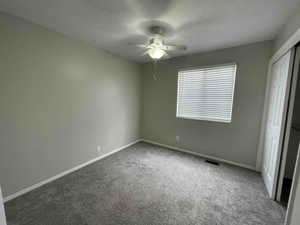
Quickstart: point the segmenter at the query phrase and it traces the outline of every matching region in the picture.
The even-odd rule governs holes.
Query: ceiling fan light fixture
[[[159,48],[152,48],[148,50],[148,52],[149,56],[153,59],[159,59],[163,57],[166,53],[163,49]]]

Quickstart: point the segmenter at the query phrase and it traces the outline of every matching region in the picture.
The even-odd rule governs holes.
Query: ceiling
[[[166,42],[172,44],[185,44],[188,49],[184,52],[172,52],[172,56],[206,51],[273,39],[288,19],[300,7],[300,0],[174,0],[0,0],[0,10],[23,18],[69,36],[86,41],[99,48],[107,50],[113,54],[122,56],[137,61],[144,61],[148,60],[147,56],[142,56],[142,50],[127,43],[144,43],[148,40],[147,27],[154,24],[162,25],[167,29]]]

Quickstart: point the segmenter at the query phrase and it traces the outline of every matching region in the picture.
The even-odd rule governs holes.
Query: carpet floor
[[[203,158],[197,157],[144,143],[139,143],[70,174],[6,203],[5,206],[9,225],[283,225],[286,209],[268,198],[260,175],[253,171],[225,164],[221,164],[218,166],[206,163]]]

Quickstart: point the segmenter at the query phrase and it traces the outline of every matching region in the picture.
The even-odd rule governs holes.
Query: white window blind
[[[228,64],[226,65],[221,65],[201,68],[197,69],[180,71],[178,73],[177,107],[177,117],[182,118],[202,120],[225,122],[231,122],[233,101],[235,79],[237,64]]]

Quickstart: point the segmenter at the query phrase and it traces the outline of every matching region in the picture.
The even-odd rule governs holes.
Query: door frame
[[[260,130],[258,147],[257,149],[256,170],[261,172],[262,168],[262,161],[264,149],[264,135],[266,123],[267,113],[268,101],[268,97],[270,82],[270,71],[271,65],[275,62],[292,48],[297,45],[298,42],[300,42],[300,28],[298,28],[298,29],[295,33],[291,35],[289,39],[285,41],[277,51],[272,55],[268,66],[267,77],[266,87],[265,94],[265,98],[262,117]]]
[[[283,181],[285,173],[286,162],[288,150],[290,135],[292,125],[293,113],[295,101],[296,93],[298,78],[299,71],[300,57],[300,47],[299,45],[295,47],[295,55],[293,61],[292,75],[291,82],[290,87],[291,85],[289,96],[288,105],[285,128],[284,137],[281,155],[280,160],[279,174],[277,184],[276,196],[275,197],[277,201],[281,201],[281,196]]]

